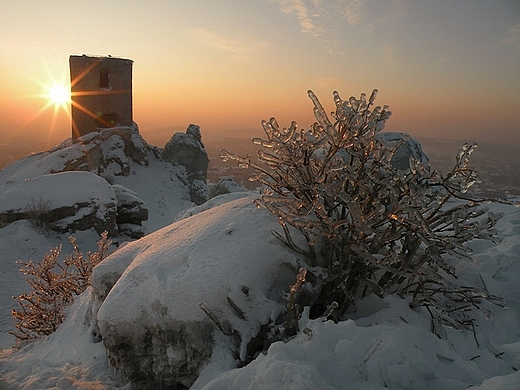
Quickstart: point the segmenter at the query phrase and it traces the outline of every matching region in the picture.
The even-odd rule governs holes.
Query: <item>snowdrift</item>
[[[244,340],[283,305],[282,292],[294,279],[293,270],[281,264],[295,264],[296,258],[269,234],[269,228],[276,228],[277,222],[263,210],[257,210],[243,194],[231,194],[211,200],[214,207],[203,205],[186,212],[183,219],[151,235],[121,248],[96,269],[94,289],[84,293],[70,309],[68,318],[56,333],[15,352],[4,351],[1,356],[1,386],[8,388],[35,389],[43,387],[78,388],[129,388],[126,379],[112,370],[107,362],[102,342],[96,337],[96,311],[100,329],[108,345],[119,326],[125,338],[141,342],[145,324],[151,324],[153,329],[168,331],[167,323],[198,323],[196,327],[183,327],[193,337],[207,337],[205,341],[211,349],[211,357],[194,372],[198,376],[191,389],[443,389],[518,389],[520,381],[520,332],[520,211],[512,206],[490,205],[490,209],[507,214],[497,225],[502,241],[498,244],[480,240],[472,241],[473,263],[459,263],[460,277],[471,284],[483,282],[492,293],[503,296],[508,308],[492,307],[494,318],[478,317],[475,323],[475,333],[446,329],[445,337],[439,338],[430,332],[430,319],[428,313],[411,310],[405,301],[392,296],[383,299],[371,296],[360,302],[348,320],[338,323],[309,320],[305,314],[300,321],[300,332],[288,343],[273,343],[269,350],[245,367],[237,368],[233,349],[238,347],[232,337],[224,336],[197,305],[202,301],[220,318],[242,334]],[[180,356],[166,340],[158,337],[150,343],[166,369]],[[230,296],[246,314],[247,321],[240,319],[225,300]],[[108,347],[110,360],[121,365],[122,359],[115,343]],[[248,286],[248,297],[244,293],[242,286]],[[105,297],[98,312],[99,299]]]

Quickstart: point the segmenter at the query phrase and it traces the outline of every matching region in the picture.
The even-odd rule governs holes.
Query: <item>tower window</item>
[[[104,89],[108,89],[110,88],[109,77],[109,72],[107,71],[100,71],[100,80],[99,84],[100,88]]]

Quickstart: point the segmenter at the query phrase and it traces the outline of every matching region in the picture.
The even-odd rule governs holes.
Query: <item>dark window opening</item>
[[[109,75],[108,71],[101,71],[100,74],[100,88],[105,89],[111,88],[110,87],[109,79]]]

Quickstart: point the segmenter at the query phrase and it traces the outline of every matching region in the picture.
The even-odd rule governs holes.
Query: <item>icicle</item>
[[[341,106],[343,102],[338,92],[337,91],[333,91],[333,100],[337,108]]]
[[[283,162],[278,157],[269,153],[267,153],[261,150],[260,149],[257,153],[259,160],[266,162],[269,162],[277,164],[281,164]]]
[[[219,156],[225,162],[229,161],[230,160],[236,160],[238,159],[238,155],[234,154],[229,152],[224,149],[222,149]]]
[[[415,175],[417,172],[417,161],[415,157],[416,156],[410,155],[409,160],[409,167],[412,174]]]
[[[260,138],[253,138],[252,141],[253,144],[267,148],[273,148],[274,146],[273,142],[271,141],[264,140]]]
[[[378,93],[378,89],[374,89],[371,94],[370,98],[369,99],[369,103],[372,104],[374,102],[376,98]]]
[[[286,143],[292,139],[296,131],[297,127],[297,123],[294,121],[292,121],[290,127],[288,128],[283,127],[282,138],[281,136],[282,142]]]
[[[310,90],[309,89],[308,94],[308,95],[314,104],[314,110],[313,110],[316,118],[319,124],[320,124],[325,128],[333,128],[332,124],[328,118],[326,113],[323,107],[314,93]]]
[[[274,131],[271,125],[271,123],[265,120],[262,120],[261,125],[262,123],[262,127],[267,136],[269,140],[272,140],[274,137]]]

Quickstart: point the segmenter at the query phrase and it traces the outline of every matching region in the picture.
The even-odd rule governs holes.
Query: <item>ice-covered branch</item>
[[[374,106],[378,92],[375,88],[368,99],[366,94],[343,100],[338,92],[333,93],[335,109],[329,116],[315,94],[308,90],[316,120],[309,130],[299,130],[295,121],[282,129],[274,118],[261,122],[266,138],[254,138],[253,143],[258,146],[257,162],[251,161],[251,156],[241,157],[225,151],[220,155],[225,159],[237,161],[239,165],[253,170],[251,177],[266,187],[266,192],[256,203],[271,212],[279,221],[283,233],[273,232],[285,245],[303,255],[316,274],[316,294],[309,303],[319,315],[334,303],[339,307],[329,315],[339,321],[354,300],[369,293],[379,294],[397,293],[433,307],[441,322],[452,316],[451,325],[464,328],[469,322],[456,320],[459,311],[481,310],[483,306],[471,304],[477,299],[492,300],[491,294],[474,293],[466,305],[454,305],[455,310],[446,310],[447,305],[456,303],[468,291],[458,286],[452,259],[471,260],[471,254],[465,243],[475,238],[497,240],[494,228],[499,216],[489,215],[482,207],[483,200],[472,200],[466,193],[480,179],[469,163],[477,144],[464,144],[457,155],[454,168],[444,176],[413,155],[409,157],[408,166],[396,168],[393,164],[394,157],[408,139],[404,138],[394,142],[384,142],[378,135],[391,115],[388,105]],[[300,233],[307,248],[291,236]],[[448,200],[456,198],[460,203],[448,208]]]

